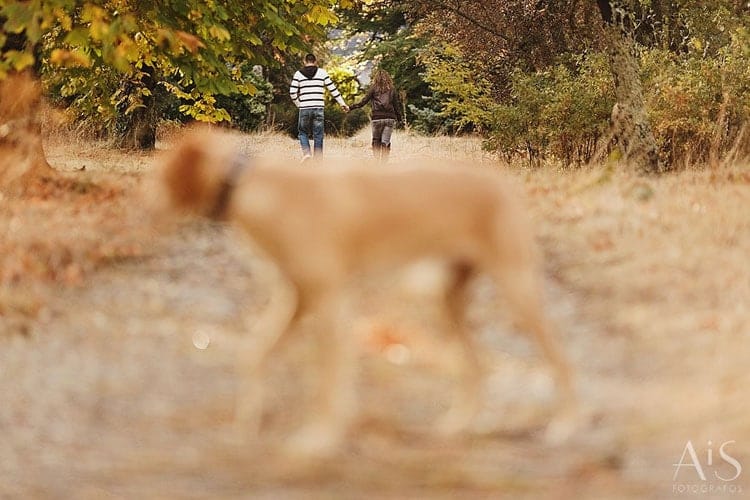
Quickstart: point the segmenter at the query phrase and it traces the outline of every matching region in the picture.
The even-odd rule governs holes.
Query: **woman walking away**
[[[365,97],[358,103],[352,105],[351,109],[360,108],[371,102],[372,149],[376,159],[386,161],[391,148],[391,137],[393,129],[397,122],[402,122],[401,104],[392,79],[388,72],[379,68],[373,72],[372,83]]]

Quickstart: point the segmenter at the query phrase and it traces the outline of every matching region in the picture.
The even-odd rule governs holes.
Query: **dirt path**
[[[667,379],[645,381],[663,359],[664,350],[653,350],[625,335],[608,334],[609,322],[589,312],[585,293],[559,281],[555,267],[566,264],[551,255],[548,300],[550,315],[558,324],[577,372],[582,396],[593,422],[562,446],[546,445],[541,435],[549,414],[552,388],[546,369],[528,343],[510,330],[489,284],[477,284],[472,314],[490,373],[483,410],[469,439],[456,442],[435,441],[420,433],[445,406],[445,388],[452,378],[444,365],[417,361],[400,366],[367,351],[359,390],[365,418],[342,453],[334,458],[312,462],[291,461],[276,450],[303,413],[305,388],[309,386],[310,340],[294,344],[269,376],[269,413],[262,441],[246,446],[235,441],[231,420],[236,381],[232,369],[234,343],[263,307],[268,292],[253,276],[252,261],[237,253],[235,240],[221,227],[195,221],[155,238],[143,256],[101,268],[78,287],[39,289],[45,306],[29,325],[29,334],[4,337],[0,351],[0,430],[0,498],[456,498],[663,498],[673,495],[673,464],[683,450],[685,436],[658,416],[667,403],[650,405],[665,394],[693,382],[670,365]],[[406,319],[423,325],[428,307],[423,296],[396,296],[377,287],[366,290],[363,311],[386,310],[385,317]],[[422,358],[439,358],[443,347],[436,341]],[[360,146],[357,142],[332,145],[333,152]]]
[[[183,234],[165,242],[158,256],[101,272],[85,287],[56,297],[29,339],[15,337],[1,355],[7,375],[0,383],[6,409],[14,408],[8,428],[15,429],[5,442],[12,452],[9,462],[19,496],[31,486],[42,496],[78,497],[108,493],[134,499],[151,493],[180,498],[240,497],[246,494],[311,493],[347,497],[351,494],[386,493],[409,496],[420,491],[448,495],[455,488],[479,493],[511,489],[517,493],[537,493],[571,487],[592,467],[606,471],[618,457],[617,450],[596,449],[574,453],[544,445],[540,435],[549,383],[533,353],[508,333],[505,346],[485,344],[494,349],[496,387],[489,387],[481,434],[469,443],[444,444],[389,430],[384,419],[428,422],[436,415],[435,404],[445,403],[439,391],[448,378],[435,366],[436,381],[426,380],[426,370],[388,366],[387,361],[374,359],[363,375],[363,404],[375,422],[365,423],[344,456],[312,469],[274,461],[270,452],[242,448],[231,442],[231,415],[235,382],[232,370],[232,340],[242,333],[245,320],[262,307],[265,291],[258,289],[248,265],[234,257],[225,234],[216,227],[198,225],[185,227]],[[297,388],[276,387],[271,433],[265,440],[269,450],[297,419],[283,413],[283,405],[293,406]],[[555,289],[555,317],[573,324],[574,299]],[[497,315],[483,311],[493,305],[488,299],[478,305],[480,329],[487,336]],[[288,367],[273,375],[273,383],[292,385],[305,374]],[[491,426],[486,421],[514,411],[514,403],[525,407],[525,418],[510,415]],[[577,349],[587,350],[584,328],[576,327]],[[304,361],[307,347],[301,345],[289,361]],[[515,342],[518,360],[499,350],[503,347],[513,349]],[[206,350],[200,348],[203,334],[212,340]],[[409,408],[404,405],[409,396],[418,401]],[[410,385],[396,377],[415,378]]]

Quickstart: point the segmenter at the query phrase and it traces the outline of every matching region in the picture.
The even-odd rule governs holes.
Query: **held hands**
[[[345,104],[341,106],[343,110],[347,113],[350,111],[350,107],[347,105]]]

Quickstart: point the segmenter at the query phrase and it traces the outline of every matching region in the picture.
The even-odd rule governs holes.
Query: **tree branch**
[[[481,21],[467,13],[460,6],[455,6],[445,1],[438,0],[431,3],[437,7],[452,13],[462,18],[477,27],[501,39],[506,42],[510,42],[510,38],[502,33],[494,27]]]
[[[613,15],[612,8],[611,4],[609,0],[596,0],[603,20],[607,24],[613,24]]]

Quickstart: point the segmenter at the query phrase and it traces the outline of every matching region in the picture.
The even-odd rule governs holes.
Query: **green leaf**
[[[16,71],[21,71],[27,68],[32,66],[34,63],[34,58],[32,54],[25,52],[21,52],[13,50],[6,52],[5,57],[6,62]]]
[[[83,27],[79,27],[74,29],[67,34],[64,39],[64,43],[80,47],[87,47],[89,44],[89,34],[88,29]]]
[[[35,20],[35,14],[33,2],[11,2],[0,10],[0,11],[7,19],[4,27],[6,31],[17,34],[22,32],[31,26]]]

